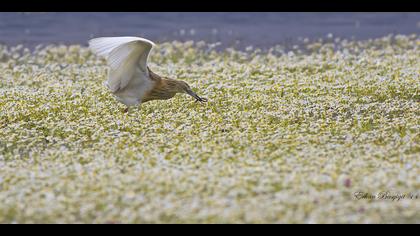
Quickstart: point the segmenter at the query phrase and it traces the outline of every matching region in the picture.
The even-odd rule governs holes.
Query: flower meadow
[[[24,47],[0,45],[0,223],[420,223],[420,39],[418,35],[390,35],[381,38],[358,41],[331,37],[317,40],[306,40],[288,50],[280,45],[265,49],[249,47],[245,49],[221,48],[216,44],[201,42],[163,42],[153,49],[149,59],[151,69],[161,75],[186,81],[199,95],[208,99],[207,103],[195,103],[189,95],[179,94],[170,100],[147,102],[125,114],[124,106],[118,102],[103,84],[107,76],[107,67],[104,60],[93,55],[85,45],[49,45],[28,49]],[[359,197],[381,193],[390,196],[398,194],[405,196],[397,199],[390,197]]]

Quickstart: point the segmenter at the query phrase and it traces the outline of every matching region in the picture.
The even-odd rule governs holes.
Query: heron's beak
[[[187,90],[186,93],[190,95],[196,99],[196,101],[203,102],[207,102],[207,99],[206,98],[202,98],[200,97],[195,93],[191,90]]]

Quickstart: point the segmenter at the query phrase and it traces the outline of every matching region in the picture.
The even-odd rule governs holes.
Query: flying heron
[[[207,99],[199,97],[190,87],[186,82],[179,80],[159,76],[150,69],[147,64],[149,55],[151,50],[155,45],[152,41],[138,37],[102,37],[89,40],[89,48],[96,54],[105,58],[109,67],[108,78],[105,84],[121,103],[125,104],[128,107],[123,111],[128,112],[129,107],[139,105],[142,103],[153,100],[163,100],[172,98],[177,93],[185,93],[190,95],[200,102],[206,102]]]

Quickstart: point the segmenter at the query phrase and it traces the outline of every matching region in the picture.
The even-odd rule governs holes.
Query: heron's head
[[[207,101],[207,99],[199,97],[191,88],[186,82],[178,80],[176,84],[176,92],[179,93],[184,93],[188,94],[196,99],[196,101],[205,102]]]

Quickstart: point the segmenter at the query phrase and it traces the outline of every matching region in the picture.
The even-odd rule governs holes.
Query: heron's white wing
[[[104,37],[100,38],[92,39],[89,43],[91,50],[98,55],[105,57],[110,68],[109,77],[107,83],[108,87],[114,92],[115,92],[125,87],[131,80],[137,68],[147,73],[147,62],[148,56],[154,44],[154,43],[146,39],[135,37]],[[146,78],[142,76],[138,79]]]

